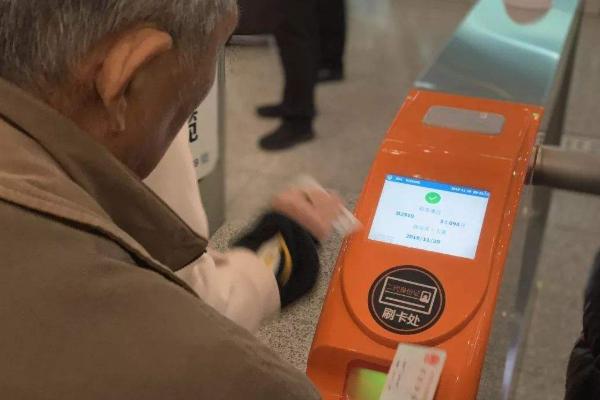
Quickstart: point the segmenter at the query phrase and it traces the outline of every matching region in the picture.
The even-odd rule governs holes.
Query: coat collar
[[[108,151],[82,131],[71,121],[44,103],[36,99],[26,92],[4,80],[0,79],[0,116],[34,140],[56,161],[69,177],[73,181],[93,198],[110,219],[120,228],[145,248],[152,257],[173,270],[179,270],[202,255],[206,251],[207,240],[199,236],[187,225],[137,177]]]

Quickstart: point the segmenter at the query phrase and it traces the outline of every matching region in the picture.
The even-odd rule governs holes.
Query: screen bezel
[[[432,253],[444,256],[456,257],[464,260],[474,261],[477,257],[482,239],[482,235],[490,205],[492,198],[492,194],[489,190],[451,183],[431,179],[420,176],[418,177],[401,175],[390,173],[385,175],[384,180],[379,192],[377,203],[366,234],[366,239],[372,242],[381,243],[392,246],[398,246],[407,249]],[[399,178],[405,180],[409,180],[422,181],[431,184],[446,187],[452,187],[467,191],[473,191],[487,195],[485,196],[477,196],[486,198],[485,208],[478,231],[477,240],[475,244],[475,250],[472,257],[453,254],[435,250],[409,246],[403,244],[390,242],[383,240],[372,239],[371,236],[375,219],[383,198],[383,191],[390,180],[388,179],[390,176]],[[400,184],[410,186],[412,183],[400,182]],[[472,194],[464,193],[457,193],[460,195],[469,196]],[[438,190],[452,192],[446,189],[438,188]],[[414,185],[416,188],[420,185]]]

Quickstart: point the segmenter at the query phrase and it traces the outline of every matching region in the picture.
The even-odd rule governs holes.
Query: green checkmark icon
[[[430,204],[437,204],[441,201],[441,197],[438,193],[434,192],[430,192],[425,196],[425,200]]]

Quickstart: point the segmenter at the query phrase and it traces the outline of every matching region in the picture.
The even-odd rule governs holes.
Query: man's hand
[[[334,225],[344,214],[344,206],[342,201],[338,195],[324,190],[320,188],[291,188],[274,197],[272,204],[273,210],[290,218],[308,231],[318,240],[322,242],[328,238],[333,232]]]
[[[313,288],[318,278],[319,270],[318,242],[325,241],[335,230],[345,236],[358,228],[358,222],[344,206],[339,196],[325,190],[311,178],[306,177],[301,185],[287,190],[274,197],[272,204],[272,212],[267,213],[256,223],[254,227],[241,236],[234,244],[255,251],[268,268],[273,269],[280,290],[281,304],[285,306],[301,297]]]

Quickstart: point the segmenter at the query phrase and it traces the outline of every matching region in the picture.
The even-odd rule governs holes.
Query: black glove
[[[233,243],[234,247],[244,247],[256,252],[264,244],[279,236],[280,240],[280,263],[275,273],[279,288],[282,307],[286,306],[310,291],[314,286],[317,280],[320,266],[318,254],[318,241],[308,232],[294,221],[279,213],[272,212],[263,216],[254,227]]]

